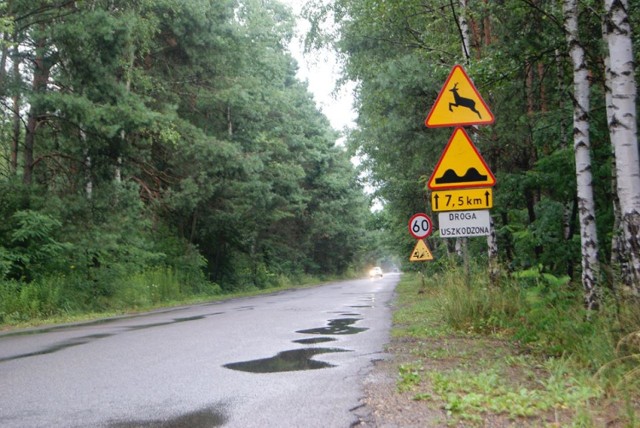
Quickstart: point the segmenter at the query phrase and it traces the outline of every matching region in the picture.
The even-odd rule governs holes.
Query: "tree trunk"
[[[606,74],[608,82],[607,87],[611,92],[607,99],[607,112],[610,136],[615,155],[617,194],[620,205],[620,218],[626,256],[622,258],[628,260],[631,275],[627,282],[631,281],[631,289],[636,296],[640,296],[640,159],[638,151],[636,102],[637,90],[634,74],[634,58],[632,48],[632,35],[629,21],[627,0],[605,0],[604,36],[608,49],[609,64]]]
[[[599,302],[599,290],[597,284],[597,278],[599,270],[595,207],[593,195],[590,152],[589,126],[590,96],[589,78],[584,49],[580,43],[578,28],[578,0],[563,0],[564,23],[568,45],[573,67],[574,95],[574,128],[573,133],[577,183],[578,212],[581,234],[582,278],[585,305],[588,310],[594,310],[598,308]]]
[[[92,163],[88,145],[87,144],[86,132],[81,129],[80,132],[80,136],[82,143],[82,147],[84,147],[84,153],[85,161],[84,159],[85,177],[85,192],[87,199],[91,199],[93,192],[93,184],[91,168],[92,168]]]
[[[461,11],[460,16],[458,22],[460,31],[462,46],[462,53],[466,63],[469,63],[471,57],[470,54],[471,52],[469,28],[468,22],[466,18],[467,10],[467,0],[460,0],[460,5]],[[453,4],[452,5],[452,9],[454,9]]]
[[[500,268],[498,260],[498,252],[497,237],[495,229],[494,221],[492,216],[490,216],[490,233],[487,238],[488,250],[489,276],[490,284],[494,285],[498,285],[500,277]]]
[[[7,60],[9,52],[9,38],[10,38],[8,33],[3,33],[1,45],[0,64],[0,93],[3,97],[6,93],[6,77],[7,73],[6,70]]]
[[[24,148],[24,156],[23,181],[25,185],[30,185],[32,181],[35,139],[40,113],[38,106],[32,102],[27,121]],[[33,78],[32,89],[33,93],[45,93],[50,71],[50,65],[45,57],[46,38],[39,38],[36,42],[36,56],[34,62]]]
[[[489,276],[490,284],[496,284],[500,275],[500,268],[498,258],[498,247],[497,236],[495,230],[493,218],[490,215],[490,233],[487,237]],[[468,0],[459,0],[461,10],[458,22],[462,46],[462,52],[467,64],[471,61],[471,45],[469,25],[466,17],[468,9]],[[490,38],[486,34],[486,43],[488,46]],[[455,10],[452,3],[452,8],[455,16]]]
[[[135,44],[129,39],[127,53],[127,63],[124,71],[126,92],[131,93],[132,71],[134,67],[135,57]],[[122,183],[122,168],[123,162],[122,151],[126,143],[126,133],[124,129],[120,133],[121,144],[120,151],[116,156],[115,183]]]
[[[22,120],[20,115],[21,103],[21,97],[20,84],[22,80],[20,72],[20,65],[21,61],[16,47],[15,54],[12,58],[13,64],[13,75],[14,85],[12,98],[13,118],[13,126],[10,161],[10,170],[13,175],[17,174],[18,168],[18,158],[21,134]],[[17,35],[14,34],[14,39],[17,43]]]

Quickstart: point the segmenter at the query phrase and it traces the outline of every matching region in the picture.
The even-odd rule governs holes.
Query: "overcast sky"
[[[298,78],[308,81],[309,89],[314,95],[317,105],[328,118],[334,128],[341,131],[345,126],[351,126],[356,117],[352,109],[353,96],[351,91],[352,85],[343,87],[338,94],[334,93],[337,80],[340,76],[340,69],[335,57],[329,52],[316,53],[303,55],[303,38],[309,27],[307,22],[299,17],[296,32],[296,37],[291,46],[291,52],[298,62],[299,66]],[[281,2],[289,5],[298,17],[304,4],[302,0],[280,0]]]

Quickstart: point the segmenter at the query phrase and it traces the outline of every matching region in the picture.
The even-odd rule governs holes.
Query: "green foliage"
[[[0,323],[7,323],[8,324],[27,321],[33,319],[45,319],[60,314],[65,303],[62,293],[63,278],[48,278],[36,283],[23,284],[19,281],[11,280],[0,281]]]
[[[606,404],[608,414],[615,411],[622,420],[633,421],[638,419],[632,406],[624,406],[625,397],[637,396],[638,329],[617,340],[619,325],[631,325],[631,316],[617,321],[611,315],[615,307],[608,300],[596,319],[585,319],[580,293],[572,290],[566,279],[542,274],[537,269],[519,274],[517,279],[503,281],[502,290],[514,301],[507,306],[490,287],[486,287],[474,277],[469,288],[460,269],[451,268],[447,271],[430,273],[423,289],[417,274],[405,274],[397,288],[399,309],[394,316],[395,334],[401,342],[412,344],[411,355],[398,368],[398,392],[411,394],[414,400],[431,402],[446,410],[449,423],[476,423],[501,414],[518,423],[519,418],[545,419],[545,415],[565,413],[578,426],[591,426],[600,418],[597,410]],[[629,313],[623,306],[618,314]],[[525,339],[522,335],[525,331],[531,334]]]
[[[507,271],[516,271],[542,265],[543,271],[560,278],[568,274],[573,281],[580,277],[580,227],[577,216],[575,163],[572,142],[572,70],[568,54],[560,2],[475,2],[441,5],[414,0],[389,2],[340,0],[329,3],[318,0],[308,4],[304,12],[313,25],[307,45],[334,48],[341,53],[344,66],[343,78],[356,82],[357,127],[348,134],[349,151],[360,156],[362,174],[384,202],[390,248],[404,260],[410,249],[410,239],[406,233],[406,220],[416,212],[429,212],[429,192],[423,183],[433,170],[450,134],[450,130],[426,129],[423,123],[453,65],[462,63],[496,118],[495,124],[473,129],[473,140],[497,178],[492,216],[497,234],[500,263]],[[589,62],[591,81],[591,112],[589,116],[592,147],[592,169],[601,262],[611,260],[610,237],[616,224],[613,214],[612,163],[605,109],[602,37],[598,7],[586,3],[580,5],[580,29]],[[470,26],[468,54],[463,54],[461,29],[456,21],[462,15]],[[471,256],[477,259],[484,257],[485,246],[475,245]],[[629,10],[631,22],[637,22],[640,16],[636,7]],[[405,270],[417,269],[405,262]]]
[[[421,383],[422,379],[420,372],[424,372],[424,368],[415,363],[413,364],[401,364],[399,367],[399,379],[397,383],[397,387],[400,392],[405,392],[411,390]]]
[[[296,80],[297,66],[287,50],[295,26],[291,12],[277,1],[141,1],[113,6],[112,2],[79,2],[71,8],[50,7],[48,2],[13,1],[5,5],[0,26],[5,32],[0,91],[4,97],[0,127],[0,219],[0,280],[9,280],[12,300],[33,296],[34,302],[51,301],[52,312],[106,310],[115,307],[142,306],[216,292],[269,288],[318,276],[345,275],[360,267],[368,204],[348,154],[335,144],[339,136],[318,109],[305,83]],[[50,313],[35,302],[35,310],[11,309],[11,320]],[[49,299],[31,291],[51,282],[59,293]],[[22,60],[18,74],[9,66]]]
[[[473,375],[463,370],[453,370],[445,372],[434,371],[427,374],[437,398],[445,402],[443,406],[448,413],[465,419],[476,419],[478,413],[489,412],[508,415],[512,419],[519,417],[530,417],[552,409],[588,407],[589,400],[602,396],[602,390],[589,379],[568,378],[566,372],[557,369],[560,365],[551,360],[551,373],[549,377],[541,381],[542,388],[519,388],[509,385],[500,369],[489,369]]]
[[[56,241],[54,234],[60,229],[61,223],[49,215],[31,210],[15,211],[8,224],[13,226],[13,230],[9,235],[9,240],[7,244],[12,251],[5,251],[5,264],[10,264],[8,278],[29,280],[34,277],[43,275],[58,268],[69,246]]]

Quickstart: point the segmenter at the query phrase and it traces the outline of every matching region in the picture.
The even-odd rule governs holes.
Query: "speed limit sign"
[[[430,217],[423,213],[418,213],[413,215],[409,221],[409,231],[412,236],[417,239],[422,239],[428,237],[432,232],[433,227]]]

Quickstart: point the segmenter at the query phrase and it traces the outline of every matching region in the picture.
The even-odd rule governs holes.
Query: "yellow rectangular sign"
[[[436,212],[445,211],[454,211],[475,210],[488,209],[493,207],[493,188],[471,188],[469,189],[458,189],[434,191],[431,192],[431,203],[432,211]]]

